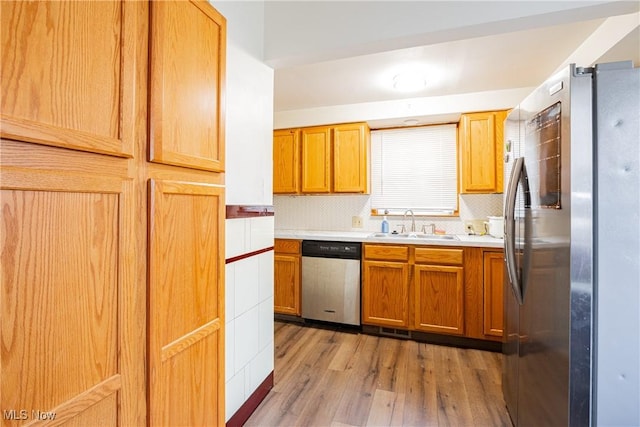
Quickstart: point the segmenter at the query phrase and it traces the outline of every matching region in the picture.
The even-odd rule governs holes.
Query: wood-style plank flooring
[[[254,426],[511,426],[501,391],[501,354],[484,351],[456,348],[385,337],[380,337],[325,328],[315,328],[277,321],[275,325],[275,356],[274,387],[245,425]]]

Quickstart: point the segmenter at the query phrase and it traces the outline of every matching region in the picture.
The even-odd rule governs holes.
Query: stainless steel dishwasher
[[[345,242],[302,240],[302,318],[311,319],[353,325],[360,325],[360,316],[361,272],[360,268],[361,250],[361,242]]]

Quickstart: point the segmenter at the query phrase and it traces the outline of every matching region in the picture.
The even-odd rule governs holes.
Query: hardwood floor
[[[275,325],[275,357],[274,388],[248,420],[247,426],[511,426],[501,391],[501,355],[497,353],[449,347],[384,337],[379,337],[324,328],[315,328],[277,321]]]

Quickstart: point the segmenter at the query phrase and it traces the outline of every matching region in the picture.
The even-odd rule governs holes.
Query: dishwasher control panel
[[[302,256],[330,258],[355,259],[360,259],[361,255],[361,242],[342,242],[328,241],[302,240]]]

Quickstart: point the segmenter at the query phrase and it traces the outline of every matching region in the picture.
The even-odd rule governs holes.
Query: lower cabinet
[[[409,324],[409,247],[397,245],[364,245],[363,255],[362,306],[362,323],[372,325],[385,326],[397,328],[408,328]]]
[[[363,270],[362,311],[362,322],[367,324],[405,328],[409,325],[408,299],[409,277],[409,267],[408,263],[398,262],[364,261]]]
[[[413,251],[414,269],[414,279],[413,283],[414,291],[413,305],[414,309],[414,318],[413,329],[421,331],[461,335],[465,334],[464,303],[464,250],[460,248],[415,247]]]
[[[414,329],[427,332],[439,332],[449,334],[464,335],[464,280],[463,267],[431,265],[414,265],[414,286]]]
[[[274,251],[274,313],[301,316],[301,269],[300,240],[276,239]]]
[[[497,337],[502,339],[503,335],[504,321],[503,309],[504,291],[504,270],[503,251],[498,252],[483,252],[483,334],[487,337]]]
[[[389,327],[493,341],[501,341],[503,330],[503,255],[500,249],[371,244],[365,244],[363,248],[362,313],[362,323],[367,325]]]

